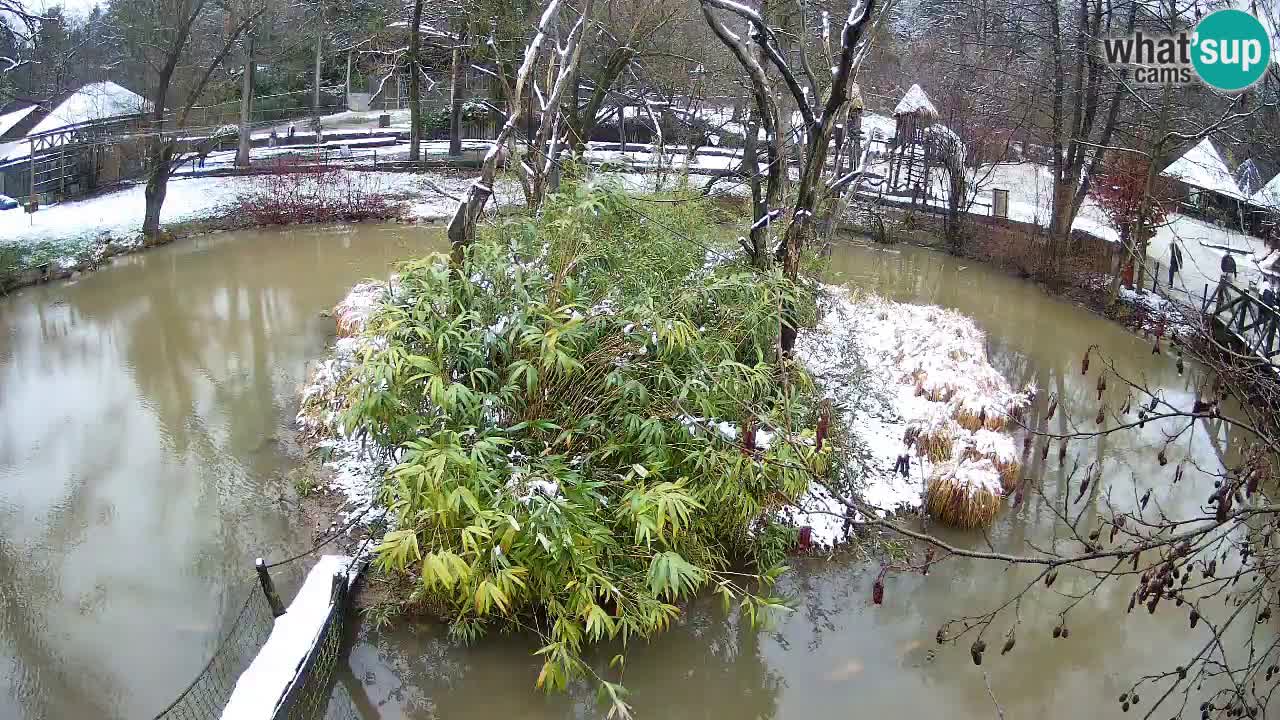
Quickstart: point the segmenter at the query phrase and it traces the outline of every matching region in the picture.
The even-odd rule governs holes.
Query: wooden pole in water
[[[280,598],[274,587],[273,581],[269,574],[266,564],[262,558],[257,558],[255,564],[260,584],[270,606],[272,610],[273,617],[279,617],[285,614],[286,611]]]

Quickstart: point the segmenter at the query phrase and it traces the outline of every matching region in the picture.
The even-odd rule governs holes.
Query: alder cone
[[[1016,640],[1013,631],[1011,629],[1000,654],[1004,655],[1010,652],[1014,648]]]

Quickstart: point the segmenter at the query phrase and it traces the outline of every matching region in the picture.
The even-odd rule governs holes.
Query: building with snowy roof
[[[15,103],[0,110],[0,193],[23,198],[33,195],[73,195],[120,178],[132,169],[140,154],[118,146],[113,138],[126,136],[141,123],[148,104],[142,96],[114,82],[104,81],[85,85],[42,103],[28,102]]]
[[[36,123],[43,117],[44,113],[39,104],[29,100],[16,99],[0,106],[0,145],[24,137]]]
[[[1243,218],[1241,204],[1248,199],[1240,190],[1231,171],[1210,139],[1204,138],[1168,165],[1160,174],[1173,182],[1180,212],[1223,224],[1239,224]]]

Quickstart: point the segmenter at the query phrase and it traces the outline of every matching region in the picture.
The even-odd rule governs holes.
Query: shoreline
[[[36,215],[49,224],[47,232],[26,231],[28,236],[0,245],[0,262],[12,257],[13,269],[0,268],[0,299],[23,288],[59,280],[73,280],[103,267],[115,257],[134,254],[182,240],[224,232],[305,225],[310,223],[265,224],[242,220],[233,204],[241,188],[252,189],[251,180],[241,183],[236,180],[258,176],[234,176],[202,178],[173,178],[170,183],[171,203],[166,203],[166,212],[176,213],[179,219],[163,222],[160,237],[151,243],[141,234],[141,211],[136,222],[118,223],[116,206],[124,206],[123,212],[133,211],[141,196],[142,183],[129,183],[92,195],[49,206]],[[449,195],[462,192],[474,173],[462,172],[389,173],[384,171],[341,170],[360,173],[383,185],[372,189],[395,203],[396,214],[355,220],[348,223],[393,223],[413,225],[433,225],[449,218],[455,201]],[[90,216],[90,221],[77,226],[76,221],[82,215]],[[505,196],[502,205],[510,204]],[[171,193],[176,188],[184,192]]]

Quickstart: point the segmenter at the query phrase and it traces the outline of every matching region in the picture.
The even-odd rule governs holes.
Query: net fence
[[[239,676],[249,665],[268,637],[273,627],[273,614],[265,595],[259,588],[255,579],[242,587],[245,598],[232,624],[202,671],[184,691],[164,710],[155,716],[155,720],[206,720],[220,717],[222,709],[230,697]]]
[[[330,699],[338,685],[335,681],[339,664],[343,657],[343,642],[346,611],[350,592],[346,573],[334,575],[331,610],[322,627],[315,642],[303,663],[292,686],[288,689],[272,720],[347,720],[359,715],[334,714],[343,711],[339,703],[330,704]]]
[[[274,625],[273,609],[255,577],[243,586],[245,598],[232,623],[201,672],[168,707],[155,716],[155,720],[219,720],[240,676],[249,666],[268,639]],[[359,712],[346,687],[335,679],[346,654],[344,642],[350,596],[349,584],[344,574],[334,579],[332,608],[295,678],[276,710],[272,720],[371,720]]]

